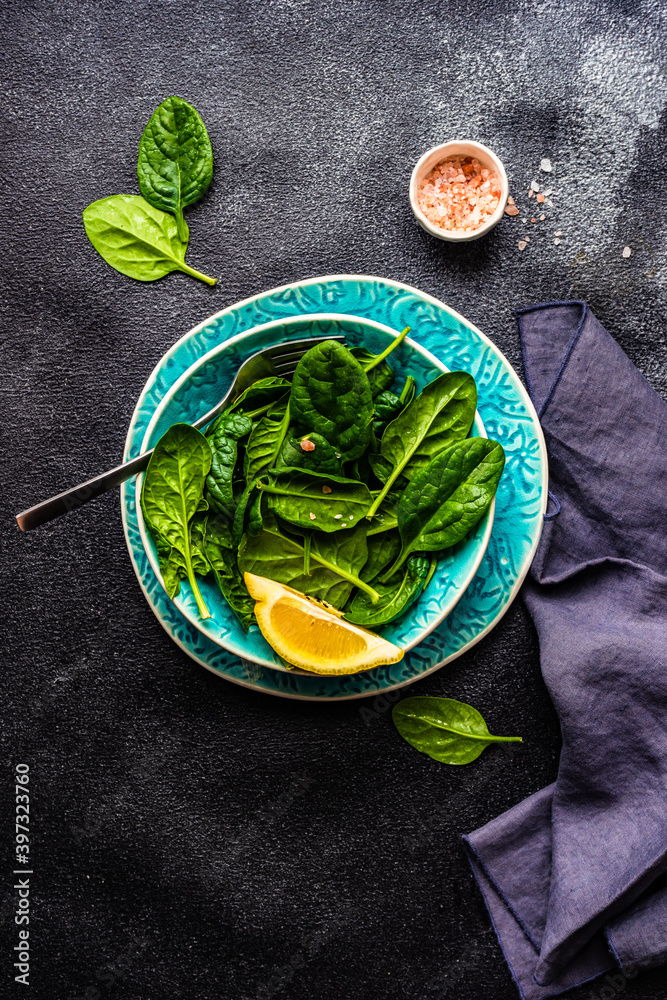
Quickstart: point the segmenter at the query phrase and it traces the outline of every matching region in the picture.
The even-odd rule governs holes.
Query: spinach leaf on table
[[[490,734],[482,716],[473,706],[448,698],[422,696],[407,698],[395,705],[392,711],[392,717],[397,730],[404,739],[419,751],[440,762],[455,765],[462,765],[474,761],[490,743],[522,742],[521,737],[497,737]]]
[[[250,433],[252,426],[252,419],[242,412],[225,411],[208,430],[207,437],[211,447],[212,459],[210,472],[206,479],[206,495],[211,507],[218,512],[231,515],[235,506],[233,486],[234,471],[236,466],[239,440]]]
[[[187,265],[184,260],[187,243],[187,228],[182,242],[179,237],[174,219],[146,202],[141,196],[117,195],[93,202],[83,211],[83,220],[87,235],[91,243],[109,265],[121,273],[140,281],[154,281],[175,270],[180,270],[211,285],[216,285],[216,279],[208,277]]]
[[[373,586],[381,596],[377,604],[372,604],[365,593],[360,592],[355,595],[345,613],[345,618],[351,622],[371,629],[381,627],[391,622],[404,613],[407,609],[418,597],[423,588],[429,570],[430,562],[427,556],[413,555],[408,560],[405,566],[386,583],[374,581]]]
[[[206,477],[211,465],[211,449],[206,439],[199,431],[187,424],[174,424],[160,439],[154,449],[145,474],[141,497],[142,509],[148,528],[159,535],[166,570],[170,585],[174,585],[174,569],[177,575],[181,566],[189,582],[202,619],[210,616],[196,582],[194,564],[200,555],[198,547],[193,553],[192,527],[191,523],[200,507]]]
[[[451,547],[464,538],[486,513],[495,495],[505,461],[504,451],[498,442],[484,438],[468,438],[453,445],[441,452],[409,482],[402,494],[398,506],[398,526],[402,543],[401,553],[387,574],[387,578],[396,571],[413,551],[432,552]]]
[[[291,415],[300,434],[320,433],[340,454],[343,462],[360,458],[370,441],[373,410],[371,390],[368,378],[362,367],[346,348],[335,341],[324,341],[314,346],[301,358],[294,373],[290,398]]]
[[[296,538],[280,530],[277,520],[268,514],[264,519],[263,530],[255,538],[245,534],[239,547],[238,564],[241,572],[248,572],[274,580],[314,597],[325,600],[342,610],[354,587],[361,587],[372,599],[378,596],[375,590],[359,578],[359,574],[367,560],[366,527],[363,523],[354,528],[330,534],[312,533],[308,565],[303,539]]]
[[[179,239],[186,243],[187,231],[183,217],[183,209],[199,200],[210,185],[213,171],[213,152],[205,125],[195,108],[180,97],[171,96],[161,103],[151,116],[144,130],[139,147],[137,174],[142,195],[152,206],[175,215]]]
[[[257,487],[266,495],[269,508],[284,520],[299,527],[326,532],[336,532],[354,525],[364,517],[373,499],[366,484],[336,476],[325,475],[293,468],[288,468],[281,471],[268,473],[256,481]]]
[[[427,385],[417,397],[387,426],[382,435],[380,453],[393,467],[384,487],[367,516],[373,515],[399,475],[404,474],[409,478],[430,462],[431,458],[452,442],[466,437],[473,421],[477,402],[476,384],[472,376],[465,372],[451,372],[443,374]]]
[[[233,543],[228,522],[225,518],[213,515],[207,522],[204,542],[206,558],[215,575],[219,587],[224,597],[246,632],[255,619],[254,612],[254,602],[248,593],[237,564],[236,547]]]

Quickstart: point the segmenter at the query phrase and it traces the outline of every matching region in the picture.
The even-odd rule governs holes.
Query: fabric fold
[[[667,407],[583,302],[567,302],[518,311],[527,382],[543,426],[550,463],[550,489],[559,512],[548,521],[522,594],[539,634],[542,672],[561,721],[563,748],[556,782],[464,839],[472,865],[520,993],[528,1000],[555,995],[619,966],[629,975],[667,960],[667,650]]]

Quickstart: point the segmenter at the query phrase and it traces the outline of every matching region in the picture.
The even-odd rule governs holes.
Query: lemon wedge
[[[255,615],[263,635],[276,652],[290,665],[319,674],[337,675],[354,673],[381,665],[398,662],[403,656],[403,650],[369,631],[343,620],[342,613],[328,603],[307,596],[285,585],[245,572],[244,580],[251,597],[255,600]]]

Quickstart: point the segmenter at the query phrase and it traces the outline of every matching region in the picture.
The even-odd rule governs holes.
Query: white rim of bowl
[[[481,143],[472,140],[454,139],[433,147],[425,152],[416,163],[411,176],[409,190],[409,197],[412,210],[417,220],[424,230],[439,239],[454,242],[468,242],[479,238],[494,228],[503,216],[509,195],[509,183],[503,163],[493,151]],[[440,159],[444,159],[449,155],[456,155],[457,151],[461,155],[472,155],[477,154],[480,159],[489,161],[486,165],[493,166],[499,177],[501,188],[501,198],[495,211],[485,223],[474,231],[458,230],[444,230],[430,222],[418,206],[418,186],[423,178],[426,162],[433,158],[433,167]],[[451,149],[455,146],[467,146],[467,152]]]
[[[385,333],[396,335],[396,331],[389,326],[367,318],[338,313],[313,313],[281,318],[264,323],[242,332],[211,349],[194,362],[173,384],[162,399],[153,414],[142,441],[142,451],[147,450],[151,434],[164,409],[175,393],[199,368],[230,346],[258,333],[286,323],[306,324],[314,321],[362,323]],[[487,522],[484,533],[479,542],[478,552],[453,601],[447,603],[428,630],[402,649],[406,652],[418,645],[450,614],[467,589],[477,572],[488,547],[495,517],[495,496],[486,516]],[[240,658],[274,670],[294,672],[293,668],[284,667],[274,662],[257,658],[246,649],[233,643],[225,643],[202,627],[202,620],[177,600],[172,599],[179,612],[199,631],[217,645]],[[134,485],[137,522],[144,550],[159,583],[165,589],[159,566],[150,548],[140,500],[144,476],[143,472],[136,476]],[[434,367],[444,372],[451,371],[429,351],[407,336],[403,342],[419,353]],[[474,423],[478,436],[489,438],[478,409],[476,409]],[[303,671],[304,675],[316,676],[309,672]]]

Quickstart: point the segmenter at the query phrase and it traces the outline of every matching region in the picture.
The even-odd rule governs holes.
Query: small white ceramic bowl
[[[421,157],[414,167],[411,177],[409,193],[411,207],[418,222],[423,229],[437,238],[447,241],[459,242],[476,240],[491,230],[500,220],[503,215],[509,194],[509,187],[506,172],[500,159],[489,149],[481,143],[465,140],[455,140],[444,143],[429,150]],[[418,194],[425,177],[438,162],[453,156],[471,156],[477,158],[483,166],[493,170],[499,178],[501,191],[499,203],[493,214],[475,231],[462,230],[445,230],[429,221],[418,206]]]

